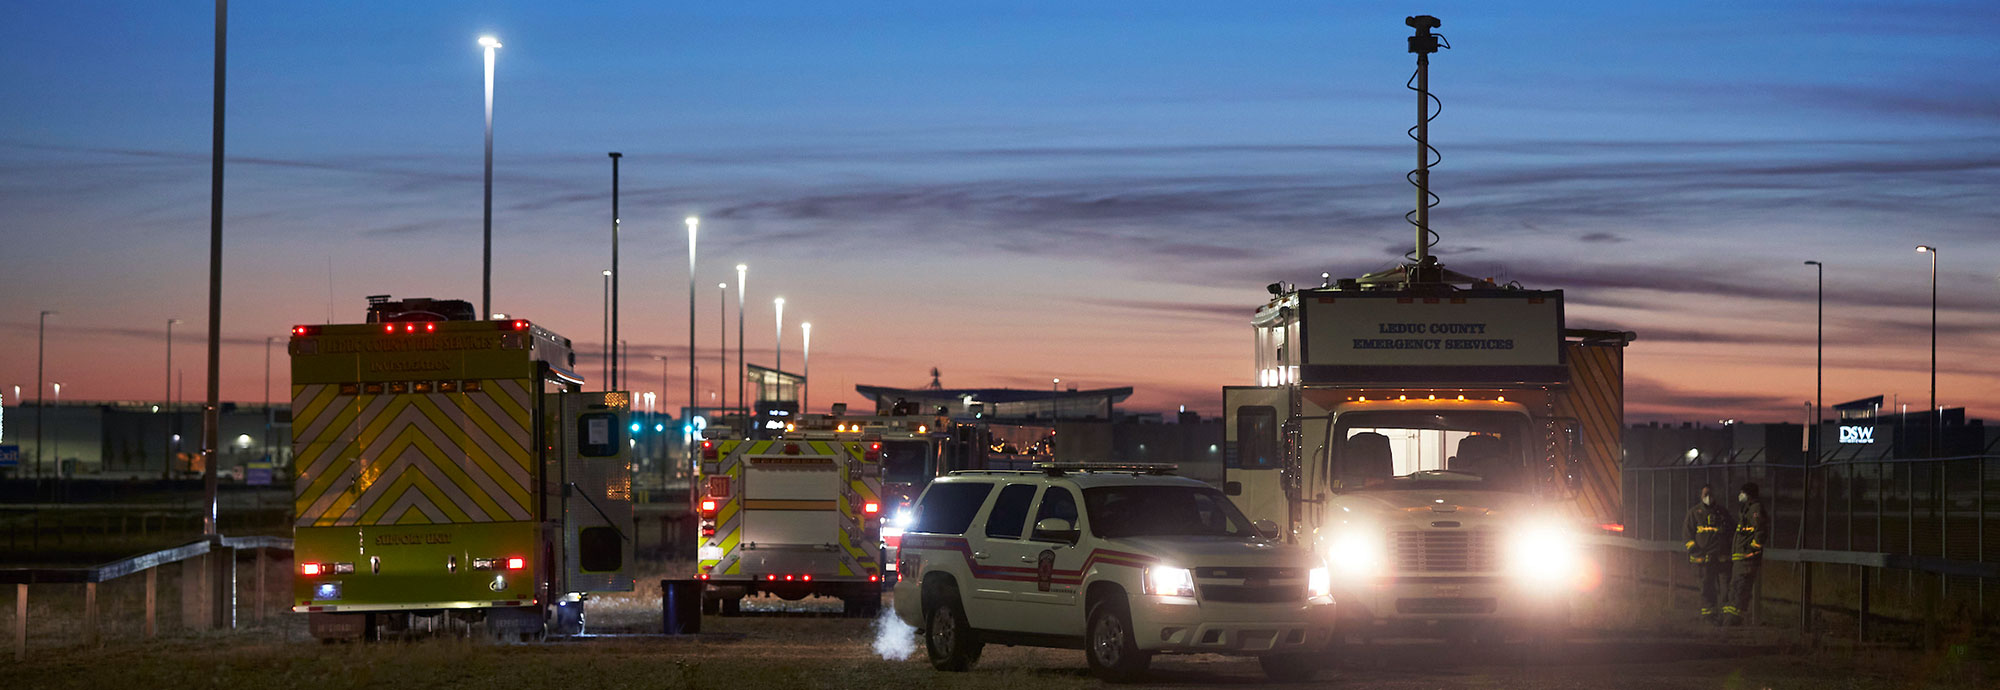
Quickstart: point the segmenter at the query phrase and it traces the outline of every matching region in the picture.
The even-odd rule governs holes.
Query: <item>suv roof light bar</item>
[[[1177,469],[1177,465],[1169,463],[1100,463],[1078,462],[1042,462],[1033,465],[1039,470],[1050,476],[1059,476],[1069,471],[1086,472],[1103,472],[1132,473],[1152,475],[1172,475]]]

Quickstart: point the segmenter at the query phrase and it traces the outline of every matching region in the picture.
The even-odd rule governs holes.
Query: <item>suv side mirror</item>
[[[1275,540],[1281,537],[1279,527],[1275,522],[1268,519],[1261,519],[1253,522],[1253,526],[1266,540]]]
[[[1060,518],[1047,518],[1037,522],[1034,528],[1032,538],[1037,541],[1063,542],[1074,545],[1080,537],[1080,532],[1067,520]]]

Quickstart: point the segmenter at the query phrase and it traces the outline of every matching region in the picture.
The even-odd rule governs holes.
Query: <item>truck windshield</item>
[[[1210,487],[1176,486],[1104,486],[1084,489],[1084,501],[1091,530],[1097,537],[1108,538],[1155,536],[1197,536],[1249,540],[1260,537],[1247,518],[1220,492]]]
[[[1527,477],[1528,419],[1514,412],[1488,411],[1393,410],[1343,413],[1331,431],[1330,474],[1339,487],[1350,490],[1414,488],[1417,484],[1523,490]]]

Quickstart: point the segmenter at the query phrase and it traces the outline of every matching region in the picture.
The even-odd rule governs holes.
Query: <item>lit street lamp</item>
[[[481,36],[477,43],[484,48],[485,126],[484,146],[485,150],[483,219],[482,313],[493,314],[491,306],[492,221],[493,113],[496,50],[502,46],[497,39],[491,36]]]
[[[807,322],[802,322],[803,343],[802,348],[802,392],[800,398],[800,415],[806,414],[809,409],[809,401],[810,379],[809,372],[811,324]]]
[[[697,238],[699,218],[690,216],[685,219],[688,234],[689,280],[688,300],[689,304],[688,353],[689,376],[688,387],[688,406],[691,411],[699,407],[696,389],[696,297],[696,260]],[[690,444],[687,450],[690,460],[694,455]]]
[[[56,476],[59,482],[64,478],[66,474],[63,470],[60,454],[60,433],[52,434],[52,452],[55,456],[56,464]],[[56,407],[60,408],[60,400],[63,383],[59,382],[52,382]]]
[[[714,416],[719,420],[727,411],[727,355],[726,322],[727,310],[726,301],[728,284],[718,282],[718,368],[716,372],[719,378],[716,407],[720,409]]]
[[[1930,283],[1931,293],[1931,336],[1930,359],[1930,410],[1932,431],[1930,445],[1932,457],[1936,457],[1939,451],[1941,415],[1937,405],[1936,394],[1937,326],[1937,272],[1938,250],[1934,246],[1920,245],[1916,247],[1916,252],[1929,254],[1931,259]]]
[[[169,318],[167,322],[166,361],[166,390],[163,396],[167,413],[166,431],[169,437],[163,457],[163,480],[171,478],[174,421],[176,420],[173,404],[173,375],[172,344],[173,326],[182,323],[181,319]]]
[[[603,328],[603,343],[601,347],[602,365],[602,370],[604,381],[602,390],[607,391],[616,390],[610,379],[611,361],[610,349],[611,345],[611,289],[610,285],[612,273],[609,269],[602,271],[603,281],[604,307]]]
[[[775,337],[774,370],[778,372],[782,380],[782,337],[783,309],[785,302],[784,297],[776,297],[774,301],[776,320],[776,328],[774,332]]]
[[[739,373],[737,377],[737,404],[744,409],[745,423],[744,432],[747,438],[748,428],[749,404],[745,398],[745,391],[747,375],[747,362],[745,358],[745,289],[747,277],[747,264],[738,264],[736,268],[737,278],[739,335],[738,340],[738,355]]]
[[[59,313],[52,310],[42,310],[38,318],[37,373],[36,388],[37,392],[36,445],[34,463],[35,477],[40,478],[43,471],[42,460],[44,417],[44,406],[42,398],[45,344],[46,317]]]

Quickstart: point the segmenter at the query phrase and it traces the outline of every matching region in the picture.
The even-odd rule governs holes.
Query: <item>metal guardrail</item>
[[[2000,580],[2000,563],[1977,562],[1907,554],[1816,549],[1766,549],[1763,556],[1767,561],[1788,563],[1842,565],[1876,569],[1895,569],[1949,576]],[[1599,535],[1589,540],[1593,545],[1649,553],[1669,554],[1670,559],[1685,553],[1685,542],[1646,540]],[[1857,639],[1867,640],[1871,601],[1871,578],[1864,574],[1860,579],[1860,587],[1853,609],[1857,618]],[[1817,607],[1810,592],[1803,592],[1800,625],[1809,631],[1812,619],[1810,612]],[[1661,574],[1670,598],[1675,587],[1671,562]],[[1761,585],[1756,598],[1762,600]]]
[[[226,572],[233,593],[235,550],[250,550],[255,553],[257,578],[251,610],[260,617],[263,611],[266,551],[293,551],[293,539],[268,536],[248,536],[204,540],[93,566],[58,568],[16,568],[0,569],[0,584],[10,583],[16,585],[15,660],[25,658],[28,635],[28,599],[31,585],[66,584],[83,584],[85,588],[84,621],[87,643],[94,645],[98,640],[96,600],[98,584],[142,572],[146,574],[144,631],[147,638],[156,635],[157,567],[226,552],[228,561]],[[184,579],[183,588],[185,592],[199,592],[202,588],[189,586]],[[233,609],[229,617],[229,626],[234,624]]]

